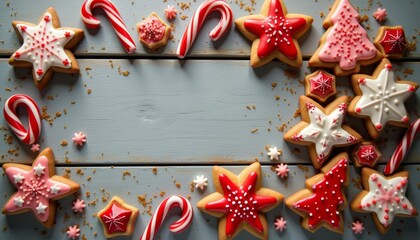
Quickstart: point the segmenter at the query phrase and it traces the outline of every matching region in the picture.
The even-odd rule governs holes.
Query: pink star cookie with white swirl
[[[80,188],[79,184],[61,176],[55,175],[55,162],[53,153],[51,149],[47,148],[40,153],[31,166],[21,164],[9,163],[4,164],[3,168],[9,180],[17,190],[6,203],[2,209],[3,214],[18,214],[30,211],[34,214],[35,218],[46,227],[50,228],[54,225],[56,206],[55,200],[61,199],[74,193]]]
[[[46,86],[53,76],[54,72],[71,73],[79,73],[79,68],[76,60],[72,53],[69,49],[73,48],[84,36],[83,30],[75,28],[61,28],[58,16],[56,12],[53,8],[48,8],[46,12],[41,16],[38,25],[20,21],[13,21],[12,24],[19,38],[23,43],[21,47],[10,57],[9,62],[13,67],[33,68],[33,78],[36,86],[40,89]]]
[[[344,96],[338,98],[324,108],[313,100],[305,96],[301,96],[299,100],[301,116],[303,121],[298,123],[285,133],[284,138],[286,141],[300,145],[308,145],[310,157],[315,168],[319,169],[327,160],[332,151],[333,147],[342,147],[352,145],[360,142],[362,138],[361,135],[351,128],[343,123],[345,119],[347,108],[348,97]]]
[[[376,139],[384,129],[386,124],[390,124],[395,126],[408,128],[410,121],[404,103],[418,88],[418,83],[407,81],[397,81],[390,62],[388,59],[383,59],[374,72],[372,76],[360,74],[352,75],[352,86],[355,92],[356,96],[351,102],[349,106],[349,113],[354,116],[359,118],[363,118],[369,134],[372,138]]]
[[[363,168],[361,173],[362,177],[363,190],[354,198],[350,205],[351,209],[358,212],[371,212],[373,216],[375,224],[380,232],[383,233],[387,232],[393,221],[396,216],[407,217],[417,216],[417,211],[405,195],[407,190],[408,178],[409,173],[406,170],[387,177],[385,177],[375,170],[368,168]]]

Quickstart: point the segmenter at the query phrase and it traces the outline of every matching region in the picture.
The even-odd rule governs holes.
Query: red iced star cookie
[[[323,70],[318,70],[313,73],[305,77],[305,95],[316,100],[320,102],[324,102],[330,97],[336,94],[336,77]]]
[[[288,14],[283,0],[265,0],[259,15],[253,15],[245,16],[235,20],[235,24],[239,31],[247,38],[252,41],[251,56],[251,67],[258,67],[267,63],[276,58],[285,63],[295,67],[300,67],[302,64],[302,56],[297,39],[301,37],[311,26],[313,19],[309,16],[298,14]]]
[[[70,49],[74,47],[83,37],[83,30],[74,28],[61,28],[57,14],[53,8],[48,8],[37,25],[30,23],[14,20],[12,24],[19,38],[23,43],[21,47],[10,57],[9,62],[12,66],[16,67],[33,68],[33,77],[36,86],[41,90],[50,81],[53,76],[54,72],[73,73],[79,73],[79,68],[77,62]]]
[[[130,235],[133,233],[136,220],[139,213],[138,209],[127,204],[120,198],[116,196],[114,196],[106,207],[97,213],[98,218],[103,227],[105,237],[108,238],[124,235]]]
[[[356,167],[368,166],[369,167],[374,167],[379,160],[380,160],[382,156],[376,144],[372,142],[367,141],[363,141],[358,145],[352,153],[353,160]]]
[[[302,226],[309,231],[314,232],[323,226],[333,231],[341,233],[343,232],[343,215],[339,212],[346,208],[347,202],[343,188],[347,186],[349,173],[348,163],[349,163],[347,153],[341,153],[332,159],[326,166],[321,169],[321,173],[314,176],[305,181],[307,189],[299,191],[286,199],[286,205],[295,212],[303,217]]]
[[[225,169],[217,166],[213,167],[213,180],[216,188],[216,192],[204,198],[197,203],[197,208],[209,214],[220,218],[219,223],[219,239],[232,239],[243,229],[262,239],[268,239],[267,221],[263,213],[267,212],[279,204],[283,199],[283,195],[270,189],[264,188],[261,185],[262,176],[261,175],[261,168],[259,163],[253,163],[242,171],[238,176]]]
[[[78,184],[66,178],[55,175],[54,155],[51,149],[47,148],[40,153],[31,166],[21,164],[9,163],[4,164],[3,168],[9,180],[17,190],[6,203],[3,208],[3,214],[17,214],[31,211],[37,219],[46,227],[50,227],[54,224],[56,207],[55,201],[70,195],[77,191],[80,187]]]
[[[375,46],[379,49],[382,54],[388,58],[397,59],[401,59],[406,49],[407,41],[405,35],[404,30],[402,26],[396,26],[392,27],[384,26],[379,28],[377,36],[374,41]]]
[[[361,172],[363,188],[365,189],[360,192],[350,204],[352,210],[360,212],[371,212],[374,217],[374,222],[378,229],[382,234],[388,231],[391,224],[396,216],[409,217],[417,216],[417,212],[414,206],[413,206],[405,195],[406,193],[408,182],[408,171],[403,171],[390,176],[385,177],[375,170],[368,168],[363,168]]]

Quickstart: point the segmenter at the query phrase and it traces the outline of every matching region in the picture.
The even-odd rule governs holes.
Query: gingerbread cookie
[[[79,67],[75,58],[69,49],[73,48],[84,36],[83,30],[75,28],[61,28],[58,16],[55,10],[50,7],[41,17],[38,25],[20,21],[13,21],[12,24],[19,38],[23,43],[21,47],[10,57],[9,64],[15,67],[33,68],[33,78],[36,86],[40,89],[46,86],[53,76],[54,72],[71,73],[79,73]]]
[[[148,16],[149,17],[136,25],[139,35],[140,41],[143,45],[152,50],[159,48],[162,46],[166,45],[171,33],[171,27],[161,19],[158,16],[154,11]]]
[[[349,168],[348,166],[349,162],[347,153],[341,153],[332,159],[326,166],[321,169],[321,173],[314,176],[306,180],[306,188],[295,193],[286,199],[286,205],[296,213],[303,217],[302,226],[306,229],[312,232],[316,231],[322,226],[339,233],[342,233],[344,224],[343,216],[340,212],[347,207],[347,201],[345,196],[344,189],[348,184]]]
[[[404,127],[409,127],[409,118],[404,103],[418,88],[418,83],[407,81],[396,81],[394,74],[392,70],[392,66],[388,59],[383,59],[374,72],[372,76],[367,75],[357,74],[352,76],[352,86],[355,92],[356,96],[351,102],[349,106],[349,113],[356,117],[363,118],[369,134],[372,138],[376,139],[383,130],[386,124],[388,123],[395,126]]]
[[[377,36],[374,41],[374,44],[385,57],[393,59],[401,59],[406,49],[407,43],[403,27],[401,26],[397,26],[391,27],[387,26],[383,26],[379,28]]]
[[[329,14],[323,24],[324,28],[328,29],[321,38],[319,47],[309,61],[309,66],[316,67],[333,68],[335,75],[340,76],[349,75],[360,71],[360,66],[366,66],[378,61],[382,58],[382,55],[369,40],[367,33],[360,24],[360,16],[354,7],[350,4],[349,0],[336,0]]]
[[[105,237],[109,238],[117,236],[123,236],[130,235],[133,233],[136,220],[139,213],[138,209],[125,203],[120,197],[114,196],[106,207],[97,213],[97,216],[103,228]]]
[[[371,212],[376,226],[381,233],[387,232],[395,217],[398,216],[407,217],[418,216],[415,208],[405,196],[408,182],[408,171],[403,171],[387,177],[372,169],[368,168],[363,168],[361,172],[363,188],[365,189],[360,192],[351,203],[350,206],[352,210],[360,212]]]
[[[373,168],[380,159],[381,159],[382,155],[378,148],[378,147],[374,142],[366,141],[362,141],[354,150],[352,153],[353,161],[354,159],[354,164],[356,167],[360,167],[365,166]]]
[[[327,160],[331,152],[333,147],[340,147],[352,145],[360,142],[362,138],[355,130],[344,124],[341,123],[345,120],[348,97],[344,96],[338,98],[324,108],[313,100],[305,96],[301,96],[299,100],[301,116],[303,121],[297,124],[284,134],[284,139],[289,142],[301,145],[305,145],[309,147],[309,154],[315,168],[319,169]]]
[[[31,211],[40,223],[49,228],[53,226],[55,218],[56,204],[55,200],[61,199],[74,193],[80,188],[79,184],[61,176],[55,175],[55,162],[53,153],[51,149],[47,148],[40,153],[31,166],[13,163],[7,163],[3,165],[3,169],[12,184],[17,190],[10,198],[4,206],[2,210],[3,214],[18,214]]]
[[[219,218],[218,236],[220,240],[234,238],[240,231],[244,229],[259,238],[264,239],[268,239],[268,231],[266,218],[263,213],[267,212],[279,204],[283,199],[283,195],[270,189],[264,188],[261,185],[262,177],[260,164],[256,162],[247,167],[238,176],[225,169],[217,166],[213,167],[213,180],[217,192],[211,194],[197,203],[197,207],[202,211]]]
[[[336,94],[336,80],[335,76],[323,70],[318,70],[313,73],[306,76],[304,84],[305,86],[305,95],[318,101],[323,103],[332,96]]]
[[[283,0],[265,0],[262,7],[259,15],[253,15],[245,16],[235,20],[235,24],[239,31],[247,38],[252,41],[251,56],[251,66],[255,68],[263,65],[271,61],[275,58],[294,67],[300,67],[302,64],[302,54],[297,40],[310,28],[313,21],[312,17],[300,14],[288,14],[286,7]]]

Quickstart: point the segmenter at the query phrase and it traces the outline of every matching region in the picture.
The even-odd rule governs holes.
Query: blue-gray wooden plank
[[[161,191],[165,192],[164,197],[175,195],[190,196],[194,211],[194,220],[189,229],[181,234],[175,235],[169,232],[168,226],[179,218],[176,210],[165,223],[155,239],[217,239],[217,219],[198,210],[195,206],[198,201],[215,190],[211,178],[211,166],[169,167],[158,167],[156,176],[152,171],[152,167],[105,167],[57,168],[58,174],[64,174],[65,170],[71,170],[71,179],[81,184],[81,199],[88,203],[97,202],[88,206],[83,214],[74,214],[71,209],[72,203],[76,197],[72,196],[58,201],[60,206],[57,212],[56,225],[47,231],[38,223],[34,219],[31,213],[10,216],[0,215],[0,235],[2,239],[27,239],[30,235],[32,239],[66,239],[64,231],[68,226],[78,224],[81,229],[81,233],[88,239],[104,239],[102,229],[95,215],[100,210],[106,206],[107,202],[102,202],[102,196],[109,200],[115,195],[119,196],[129,204],[139,209],[140,213],[135,226],[134,234],[128,238],[115,238],[119,239],[139,239],[151,217],[146,212],[150,205],[152,213],[163,199],[160,195]],[[340,235],[324,229],[311,233],[301,228],[300,223],[300,217],[294,213],[282,203],[267,214],[270,239],[340,239],[416,239],[420,232],[420,221],[416,218],[395,218],[388,234],[382,235],[377,231],[369,214],[356,213],[346,207],[344,217],[344,235]],[[281,192],[286,197],[303,188],[305,179],[312,176],[315,171],[310,166],[307,171],[303,171],[295,166],[290,166],[290,177],[286,180],[282,180],[267,166],[263,166],[263,186]],[[420,178],[419,171],[420,165],[408,165],[403,168],[411,173],[407,191],[407,197],[418,209],[420,205],[420,197],[418,185]],[[2,175],[0,181],[2,195],[0,199],[0,207],[4,204],[14,191],[6,176]],[[190,184],[196,176],[202,174],[210,179],[207,189],[203,192],[196,190],[192,193]],[[347,189],[347,197],[350,202],[360,191],[352,181],[359,179],[359,170],[351,167],[351,181]],[[364,235],[354,235],[351,230],[351,224],[354,219],[360,219],[365,225]],[[272,223],[277,216],[283,216],[287,222],[287,228],[283,233],[277,232]],[[152,199],[152,203],[144,207],[138,202],[137,196],[147,194],[146,200]],[[249,233],[243,232],[235,239],[255,239]],[[238,174],[244,166],[231,166],[226,168]],[[180,189],[176,187],[174,182],[180,183]],[[123,177],[125,170],[131,174]],[[86,197],[86,192],[90,192],[90,197]]]
[[[152,54],[158,56],[175,56],[175,52],[180,39],[191,17],[202,1],[150,0],[114,1],[124,20],[138,47],[135,55],[148,57]],[[95,15],[101,20],[101,27],[97,30],[88,30],[84,25],[80,17],[80,10],[83,0],[64,1],[56,0],[32,0],[30,6],[26,0],[0,0],[0,54],[9,55],[19,48],[20,43],[11,26],[11,21],[18,20],[36,23],[43,12],[50,6],[54,7],[58,12],[62,25],[66,27],[77,27],[85,30],[85,39],[79,44],[75,50],[76,55],[126,55],[104,14],[99,11],[94,11]],[[364,25],[369,27],[368,33],[370,38],[374,39],[381,24],[371,16],[380,5],[388,10],[387,20],[382,24],[390,26],[403,25],[409,42],[418,41],[414,38],[419,36],[419,23],[414,20],[420,13],[420,1],[406,0],[397,1],[391,0],[372,1],[360,0],[351,0],[352,4],[359,9],[360,15],[366,15],[370,18]],[[180,12],[179,16],[183,15],[189,17],[185,20],[181,20],[178,16],[174,22],[175,30],[173,34],[174,40],[169,42],[167,46],[156,52],[146,51],[139,42],[135,25],[154,11],[164,19],[164,10],[167,5],[175,5]],[[214,43],[209,38],[207,34],[218,23],[218,17],[216,13],[207,19],[188,56],[227,56],[248,57],[251,43],[246,39],[232,26],[226,37]],[[304,56],[309,57],[317,49],[319,40],[325,31],[322,27],[323,18],[319,17],[321,13],[327,15],[333,1],[319,0],[284,0],[289,12],[310,15],[314,20],[311,30],[299,41]],[[255,2],[253,14],[259,13],[263,0],[252,1],[248,0],[238,1],[230,0],[229,2],[233,10],[235,19],[250,13],[240,8],[238,2],[243,3],[247,6],[251,6],[251,2]],[[408,58],[420,58],[420,52],[418,48],[409,53]],[[190,7],[183,11],[176,5],[182,2],[191,3]]]
[[[302,67],[296,78],[285,77],[285,67],[278,62],[269,63],[264,71],[250,69],[247,60],[191,60],[181,63],[176,60],[97,60],[87,59],[78,61],[82,70],[80,77],[66,74],[56,74],[42,94],[34,87],[30,69],[12,69],[5,58],[0,63],[0,72],[4,73],[0,91],[1,105],[13,94],[22,93],[32,96],[40,107],[47,106],[47,111],[53,118],[56,112],[61,112],[62,116],[55,119],[51,127],[45,120],[42,122],[41,147],[52,147],[60,164],[66,163],[66,157],[74,164],[181,164],[236,163],[251,162],[256,158],[265,163],[270,162],[266,154],[265,147],[275,145],[283,151],[282,162],[309,163],[306,148],[286,143],[283,139],[283,132],[276,130],[284,125],[285,131],[302,119],[298,116],[294,116],[298,106],[298,99],[304,90],[300,80],[310,71],[306,66]],[[0,149],[1,162],[16,161],[30,162],[35,155],[13,135],[13,143],[9,145],[6,137],[1,141]],[[383,162],[387,161],[405,130],[404,128],[388,127],[378,140],[379,146],[383,153]],[[420,83],[420,63],[405,62],[401,64],[395,64],[398,77]],[[420,90],[405,103],[413,120],[418,115]],[[87,143],[81,150],[74,146],[71,139],[75,131],[84,131],[87,135]],[[338,78],[337,83],[340,94],[353,95],[348,78]],[[405,161],[419,163],[420,141],[416,141],[415,145]],[[348,118],[348,123],[367,137],[361,119]],[[12,135],[3,116],[0,122],[2,134]],[[412,74],[405,77],[402,71],[413,70]],[[64,139],[69,143],[66,148],[60,145]],[[120,72],[128,71],[129,75],[125,77]],[[279,83],[277,87],[271,87],[273,82]],[[92,89],[91,94],[87,93],[87,89]],[[275,96],[281,97],[276,101]],[[258,129],[256,133],[251,132]]]

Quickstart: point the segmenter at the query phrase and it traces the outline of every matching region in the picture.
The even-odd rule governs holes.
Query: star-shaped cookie
[[[19,38],[23,43],[21,47],[10,57],[9,64],[15,67],[33,68],[33,78],[36,86],[40,89],[46,86],[53,76],[54,72],[73,73],[79,73],[79,68],[77,62],[70,49],[74,47],[83,37],[83,30],[75,28],[61,28],[58,16],[55,10],[50,7],[42,16],[39,21],[38,25],[20,21],[13,21],[12,24]]]
[[[380,232],[384,233],[389,230],[389,228],[396,216],[410,217],[417,216],[417,212],[414,206],[410,202],[405,195],[408,182],[408,171],[403,171],[390,176],[385,177],[375,170],[368,168],[364,168],[361,170],[363,189],[353,200],[350,205],[352,210],[360,212],[371,212],[373,216],[375,224]]]
[[[3,208],[3,214],[16,214],[31,211],[37,219],[46,227],[51,227],[54,223],[56,207],[55,201],[70,195],[77,191],[80,187],[78,184],[66,178],[55,175],[55,169],[54,156],[52,150],[48,148],[40,153],[31,166],[13,163],[7,163],[3,165],[4,171],[12,184],[17,190],[6,203]]]
[[[325,163],[333,148],[352,145],[360,142],[362,138],[358,133],[348,126],[344,124],[342,124],[345,118],[348,99],[346,96],[339,97],[331,103],[325,108],[324,108],[313,100],[305,96],[301,96],[299,100],[301,116],[303,121],[300,122],[293,127],[284,135],[284,139],[289,142],[301,145],[305,145],[309,147],[309,154],[314,166],[318,169]]]
[[[125,203],[120,197],[114,196],[106,207],[97,213],[97,216],[100,222],[103,227],[105,237],[109,238],[117,236],[125,236],[130,235],[133,233],[136,220],[139,213],[138,209],[132,206]]]
[[[235,174],[223,168],[216,166],[213,169],[213,180],[215,185],[216,191],[203,199],[197,203],[197,207],[202,211],[219,218],[219,240],[232,239],[243,229],[261,239],[268,239],[268,233],[267,222],[263,213],[267,212],[279,204],[283,199],[283,195],[270,189],[261,187],[262,183],[261,167],[259,163],[254,163],[247,167],[238,175]]]
[[[316,231],[322,226],[339,233],[342,233],[344,224],[342,215],[340,212],[347,207],[347,201],[345,196],[344,189],[348,184],[349,169],[348,166],[349,162],[347,153],[341,153],[332,159],[326,166],[321,169],[321,173],[314,176],[306,180],[306,188],[295,193],[286,199],[286,205],[295,212],[303,217],[302,226],[306,229],[312,232]]]
[[[288,14],[283,0],[265,0],[262,7],[259,15],[253,15],[245,16],[235,20],[235,24],[239,31],[247,38],[252,41],[251,56],[251,66],[255,68],[263,65],[277,58],[281,61],[294,67],[300,67],[302,64],[302,56],[297,39],[301,37],[310,27],[313,21],[312,17],[299,14]]]
[[[360,74],[352,75],[352,86],[355,92],[356,96],[351,102],[349,106],[349,113],[356,117],[364,118],[367,129],[371,137],[376,139],[383,130],[386,124],[388,123],[395,126],[405,127],[409,127],[409,118],[404,103],[418,88],[418,83],[407,81],[397,81],[392,70],[392,66],[388,59],[383,59],[374,72],[372,76]]]

